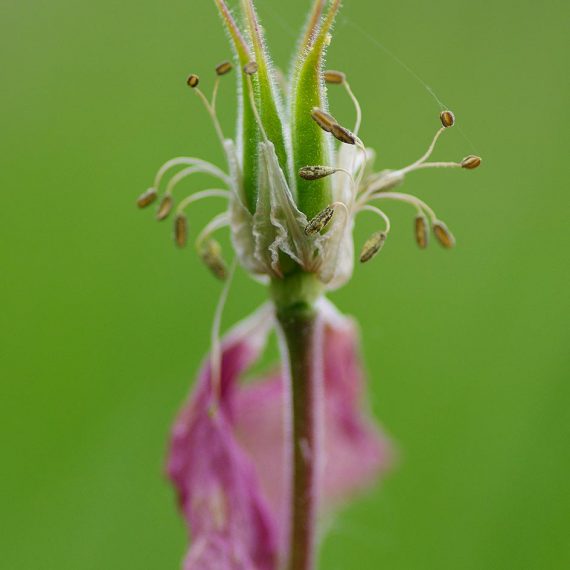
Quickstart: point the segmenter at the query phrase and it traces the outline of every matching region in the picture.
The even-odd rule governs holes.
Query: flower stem
[[[312,570],[314,566],[316,547],[317,482],[321,455],[319,433],[322,381],[322,355],[318,338],[320,334],[317,313],[314,307],[315,298],[319,296],[321,289],[312,276],[298,273],[288,284],[288,278],[273,289],[277,308],[277,314],[287,349],[287,359],[289,364],[291,419],[291,453],[293,462],[291,476],[290,539],[288,570]]]

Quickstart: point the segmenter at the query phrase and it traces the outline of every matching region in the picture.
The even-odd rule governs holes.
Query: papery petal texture
[[[272,315],[266,310],[262,310],[232,333],[222,345],[220,396],[216,408],[209,365],[204,366],[194,395],[177,420],[173,430],[168,466],[168,473],[177,490],[181,507],[193,537],[192,546],[185,562],[184,570],[275,570],[277,554],[277,524],[261,491],[255,466],[248,455],[236,441],[233,430],[236,384],[240,374],[255,360],[264,343]]]
[[[378,475],[390,466],[392,455],[390,442],[375,425],[363,408],[364,377],[359,357],[357,329],[352,320],[343,316],[328,302],[320,301],[320,309],[324,324],[324,468],[319,486],[323,511],[343,501],[375,480]],[[284,476],[287,472],[282,463],[285,456],[282,451],[285,444],[285,425],[282,411],[285,405],[285,384],[281,374],[276,373],[251,384],[237,393],[236,416],[236,427],[239,440],[255,460],[265,495],[279,516],[283,516],[287,509]]]
[[[286,544],[289,497],[288,479],[290,470],[288,455],[287,389],[284,376],[280,370],[245,384],[238,384],[244,372],[258,357],[274,324],[272,308],[264,307],[229,334],[222,344],[220,395],[216,412],[211,411],[215,402],[209,363],[204,366],[193,396],[179,416],[173,430],[168,472],[178,492],[182,510],[192,535],[192,544],[184,566],[184,570],[276,570]],[[323,467],[318,485],[321,514],[327,512],[373,481],[390,463],[390,445],[362,407],[363,377],[358,351],[358,333],[352,320],[340,315],[328,301],[319,301],[318,308],[323,327],[322,343],[324,387],[323,416]]]

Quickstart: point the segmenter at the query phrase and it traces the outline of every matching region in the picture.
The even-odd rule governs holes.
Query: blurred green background
[[[446,160],[477,152],[486,160],[480,171],[421,172],[408,177],[406,189],[426,198],[457,235],[458,249],[418,251],[411,236],[412,210],[392,205],[394,234],[379,259],[357,270],[353,282],[333,296],[334,302],[361,322],[373,410],[401,449],[399,465],[384,484],[346,510],[334,523],[321,551],[323,570],[427,570],[562,569],[570,567],[568,284],[568,3],[561,1],[482,0],[478,2],[346,0],[329,57],[329,66],[347,71],[365,111],[363,139],[379,151],[379,167],[404,166],[422,153],[437,126],[438,104],[407,70],[359,30],[370,34],[420,74],[457,115],[459,127],[444,136],[436,156]],[[162,471],[169,426],[208,347],[208,333],[220,288],[189,251],[176,251],[169,228],[134,208],[135,197],[150,185],[157,167],[172,156],[197,155],[220,163],[222,157],[206,115],[184,84],[188,72],[200,73],[207,86],[214,66],[230,53],[211,0],[132,1],[2,0],[0,7],[1,108],[0,163],[0,266],[1,488],[0,567],[7,570],[177,569],[185,550],[185,532]],[[309,0],[258,2],[278,65],[286,66]],[[232,292],[225,317],[228,326],[264,300],[265,291],[241,273]],[[233,116],[233,78],[222,89],[223,119],[229,132]],[[332,92],[332,107],[341,120],[351,121],[352,109],[340,90]],[[194,231],[216,211],[214,206],[195,206],[192,221]],[[357,230],[359,244],[376,226],[369,218]]]

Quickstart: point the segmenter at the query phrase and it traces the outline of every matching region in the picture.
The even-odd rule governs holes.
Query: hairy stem
[[[314,566],[316,546],[317,481],[320,465],[320,445],[319,430],[322,401],[322,360],[319,324],[314,302],[321,289],[312,276],[298,274],[278,284],[278,291],[274,286],[274,296],[277,307],[277,314],[286,347],[290,381],[291,429],[291,456],[293,461],[291,477],[290,540],[288,570],[312,570]]]

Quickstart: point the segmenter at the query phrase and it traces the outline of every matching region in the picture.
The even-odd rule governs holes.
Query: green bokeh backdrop
[[[356,272],[353,282],[333,296],[336,303],[361,321],[373,410],[401,449],[399,465],[386,482],[334,520],[322,550],[323,570],[443,570],[564,569],[570,567],[568,288],[568,4],[560,0],[482,0],[478,2],[375,0],[346,0],[328,63],[348,72],[365,111],[363,139],[378,150],[380,166],[401,166],[420,155],[437,125],[438,105],[414,77],[357,29],[364,29],[419,73],[457,114],[460,128],[447,133],[436,155],[447,160],[478,152],[486,161],[480,171],[421,172],[409,177],[406,188],[427,199],[458,236],[458,249],[418,251],[411,237],[412,211],[391,206],[395,231],[380,258]],[[167,158],[189,153],[220,162],[221,154],[204,112],[183,84],[190,70],[210,81],[212,67],[229,55],[226,40],[211,0],[80,1],[2,0],[0,7],[1,114],[0,155],[0,284],[1,470],[0,567],[7,570],[177,569],[185,548],[185,532],[162,472],[168,428],[208,347],[208,333],[220,288],[189,251],[176,251],[168,229],[134,208],[134,198],[150,184],[156,168]],[[277,63],[285,66],[309,0],[259,0]],[[259,304],[266,292],[240,274],[232,292],[224,321],[228,326]],[[341,92],[333,92],[332,104],[337,116],[349,122],[352,110]],[[232,80],[222,92],[223,119],[229,127],[233,117]],[[192,220],[194,230],[216,210],[214,205],[196,207]],[[376,228],[368,219],[356,231],[359,241]]]

